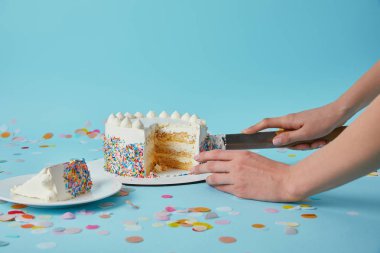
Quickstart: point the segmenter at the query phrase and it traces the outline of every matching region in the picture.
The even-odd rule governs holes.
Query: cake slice
[[[40,199],[48,202],[61,201],[71,199],[88,192],[91,190],[92,186],[91,176],[85,161],[84,160],[73,160],[69,162],[59,164],[42,169],[39,173],[20,185],[12,187],[11,191],[13,194]]]

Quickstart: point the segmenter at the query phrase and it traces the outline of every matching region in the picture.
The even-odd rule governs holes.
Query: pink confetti
[[[166,208],[165,206],[165,210],[168,212],[173,212],[177,210],[175,208],[171,206],[167,206]]]
[[[70,212],[68,212],[64,213],[61,217],[63,219],[70,220],[71,219],[75,219],[75,214],[74,214]]]
[[[160,197],[167,199],[168,198],[173,198],[173,196],[169,194],[165,194]]]
[[[271,208],[267,208],[266,207],[265,212],[270,213],[277,213],[280,211],[277,209]]]
[[[87,224],[86,229],[90,230],[94,230],[99,228],[101,226],[97,225],[88,225]]]
[[[222,225],[227,225],[231,223],[231,221],[230,220],[220,219],[222,220],[217,220],[216,219],[215,224]]]

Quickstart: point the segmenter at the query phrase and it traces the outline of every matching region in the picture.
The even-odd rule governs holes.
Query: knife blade
[[[335,129],[327,135],[316,139],[296,142],[287,145],[279,146],[275,146],[272,141],[274,137],[284,131],[276,131],[260,132],[252,134],[236,134],[208,135],[205,139],[201,144],[200,149],[202,151],[217,149],[233,150],[256,149],[260,149],[288,147],[294,146],[300,144],[310,144],[321,140],[329,142],[336,138],[340,134],[341,134],[347,126],[342,126]]]

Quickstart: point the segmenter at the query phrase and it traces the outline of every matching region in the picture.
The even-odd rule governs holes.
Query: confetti
[[[42,249],[51,249],[56,247],[56,243],[54,242],[41,242],[43,243],[38,243],[36,246],[37,248]]]
[[[193,226],[192,229],[193,231],[198,232],[202,232],[207,230],[207,227],[202,225],[195,225],[197,226]]]
[[[216,210],[220,212],[231,212],[233,209],[231,207],[227,206],[222,206],[224,207],[217,207]]]
[[[0,136],[3,138],[7,138],[11,136],[11,133],[7,131],[6,131],[2,133],[1,134]]]
[[[113,202],[102,202],[104,203],[100,203],[98,206],[101,208],[107,208],[112,207],[116,204]]]
[[[277,213],[280,211],[277,209],[271,208],[267,208],[266,207],[265,212],[270,213]]]
[[[9,242],[5,241],[0,241],[0,247],[4,247],[9,245]]]
[[[288,154],[288,157],[292,158],[296,157],[296,154]]]
[[[165,210],[168,212],[173,212],[177,210],[175,208],[171,206],[167,206],[166,208],[165,206]]]
[[[144,241],[143,237],[137,236],[129,236],[131,237],[127,237],[125,240],[129,243],[140,243]]]
[[[295,207],[292,205],[285,205],[283,206],[282,207],[282,208],[287,210],[292,209]]]
[[[11,214],[12,215],[7,214],[5,215],[1,215],[0,217],[0,221],[4,222],[13,221],[17,215]]]
[[[129,200],[125,200],[127,201],[125,203],[129,204],[131,206],[135,209],[139,209],[139,206],[138,206],[134,204]]]
[[[76,218],[75,214],[70,212],[67,212],[62,215],[61,216],[62,219],[69,220],[74,219]]]
[[[64,232],[65,230],[65,228],[63,227],[57,227],[55,228],[54,229],[53,227],[52,232],[59,232],[57,233],[61,232]]]
[[[100,218],[107,219],[111,217],[111,215],[109,214],[104,213],[104,214],[99,215]]]
[[[129,195],[129,191],[128,191],[125,189],[121,189],[116,195],[116,196],[121,197],[128,196]]]
[[[261,229],[259,230],[264,229],[267,227],[263,224],[252,224],[251,226],[256,229]]]
[[[46,140],[50,139],[54,136],[53,133],[49,133],[51,132],[44,134],[42,138]]]
[[[298,233],[298,230],[296,228],[292,227],[286,227],[285,230],[285,234],[288,235],[294,235]]]
[[[23,211],[19,210],[10,210],[12,211],[8,211],[8,214],[12,215],[13,214],[25,214]]]
[[[222,225],[227,225],[231,223],[231,221],[230,220],[222,219],[221,220],[217,220],[216,219],[215,224]]]
[[[219,218],[218,214],[214,212],[210,212],[206,214],[205,219],[212,219]]]
[[[82,232],[82,229],[80,228],[73,227],[71,228],[66,228],[64,231],[65,234],[78,234]],[[88,229],[90,228],[85,227]]]
[[[189,208],[189,211],[192,212],[210,212],[211,210],[210,208],[204,207],[192,207],[194,208]]]
[[[102,231],[98,231],[97,234],[105,236],[110,234],[110,232],[106,230],[100,230]]]
[[[315,214],[302,214],[301,217],[309,219],[313,219],[317,218],[317,215]]]
[[[169,194],[165,194],[161,196],[161,197],[165,199],[172,198],[173,198],[173,196]]]
[[[35,226],[33,224],[27,223],[29,224],[24,224],[20,226],[21,228],[28,229],[32,228]]]
[[[221,236],[223,237],[219,237],[219,241],[223,243],[229,244],[230,243],[234,243],[238,240],[233,237],[227,236]]]
[[[99,228],[101,226],[97,225],[88,225],[87,224],[86,229],[90,230],[94,230]]]

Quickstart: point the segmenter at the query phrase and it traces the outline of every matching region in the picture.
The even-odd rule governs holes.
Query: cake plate
[[[91,171],[96,171],[106,176],[111,178],[116,179],[123,184],[132,185],[157,186],[187,184],[191,183],[204,182],[207,176],[211,174],[203,174],[197,175],[189,174],[187,171],[174,169],[159,173],[157,177],[153,178],[137,178],[121,176],[110,173],[104,170],[104,159],[95,160],[87,162],[88,167],[91,168]]]
[[[116,179],[106,176],[95,167],[88,166],[91,174],[91,178],[93,182],[93,186],[90,192],[79,196],[73,199],[63,201],[51,202],[47,202],[39,199],[20,196],[11,193],[10,190],[13,186],[22,184],[27,180],[31,178],[34,174],[18,176],[5,179],[0,181],[0,199],[8,202],[15,203],[24,204],[30,206],[42,208],[57,208],[89,203],[103,199],[113,195],[120,191],[122,184]]]

